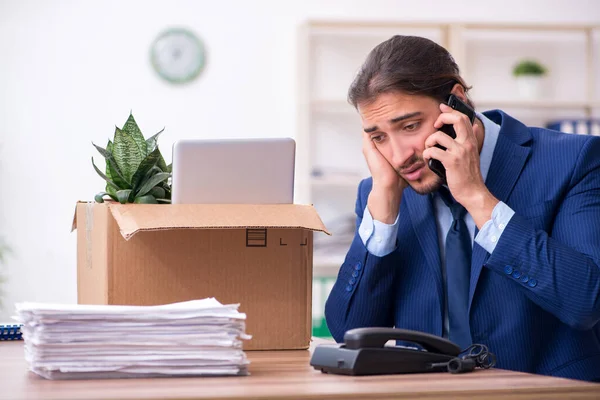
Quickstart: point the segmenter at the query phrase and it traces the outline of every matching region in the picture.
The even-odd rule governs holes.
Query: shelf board
[[[309,32],[314,35],[360,35],[371,32],[390,34],[395,34],[399,31],[408,30],[423,30],[440,31],[445,28],[447,24],[432,22],[396,21],[341,21],[312,21],[308,23]]]
[[[463,28],[471,30],[510,30],[508,31],[516,30],[520,31],[524,30],[539,31],[580,31],[600,29],[600,25],[592,24],[568,24],[546,23],[463,23],[465,24],[460,24]]]
[[[356,109],[344,99],[318,99],[311,101],[311,110],[318,113],[320,112],[335,113],[354,114],[358,119],[358,113]]]
[[[479,110],[481,107],[510,108],[521,108],[544,109],[564,109],[587,108],[595,108],[600,107],[600,102],[577,101],[545,100],[514,100],[474,99],[474,103]]]
[[[583,24],[573,23],[564,24],[560,23],[534,22],[515,22],[511,23],[497,22],[487,22],[483,23],[454,21],[450,23],[447,21],[423,20],[418,21],[412,20],[315,20],[308,22],[308,27],[312,30],[350,31],[358,29],[384,29],[393,30],[409,28],[418,29],[446,29],[456,27],[466,29],[489,30],[534,30],[571,31],[600,29],[600,25],[584,23]]]
[[[492,46],[492,42],[512,43],[518,42],[520,46],[542,46],[546,45],[559,46],[570,46],[580,44],[584,44],[587,39],[587,30],[557,30],[553,31],[543,30],[534,30],[528,29],[520,30],[516,29],[512,30],[489,30],[474,29],[465,31],[463,37],[466,43],[487,43]]]
[[[377,39],[382,41],[387,39],[395,34],[397,34],[400,28],[383,27],[367,28],[363,27],[351,28],[329,27],[320,27],[316,28],[311,28],[310,33],[311,37],[319,39],[347,39],[360,40]]]
[[[600,101],[581,101],[559,100],[525,100],[517,99],[513,100],[509,99],[474,99],[477,108],[490,106],[502,108],[502,107],[513,108],[555,109],[594,108],[600,108]],[[356,110],[344,100],[340,99],[328,99],[326,100],[313,100],[311,105],[314,112],[344,113],[358,114]]]
[[[545,109],[549,109],[564,108],[568,109],[579,108],[600,108],[600,101],[581,101],[559,100],[525,100],[517,99],[513,100],[509,99],[473,99],[478,108],[482,106],[507,107],[513,108],[515,107]],[[330,100],[313,100],[312,105],[313,111],[318,112],[347,113],[357,114],[356,110],[344,100],[328,99]]]
[[[339,269],[343,263],[345,258],[345,254],[319,255],[315,254],[313,258],[313,277],[336,277],[338,273]]]
[[[312,177],[310,182],[312,186],[320,188],[325,187],[346,188],[357,189],[359,184],[363,177],[335,176],[327,176],[325,177]]]

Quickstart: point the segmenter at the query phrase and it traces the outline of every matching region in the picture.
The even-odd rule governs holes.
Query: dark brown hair
[[[396,91],[411,94],[419,94],[429,96],[443,103],[456,83],[462,85],[466,94],[469,89],[460,75],[458,66],[450,53],[443,47],[431,40],[421,37],[396,35],[376,46],[369,54],[350,87],[348,94],[348,101],[356,108],[358,104],[372,102],[379,94]],[[468,103],[473,106],[471,100],[467,99]]]

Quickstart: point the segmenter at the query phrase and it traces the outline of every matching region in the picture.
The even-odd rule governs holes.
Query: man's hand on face
[[[481,228],[485,222],[491,218],[491,213],[498,200],[494,198],[485,185],[480,169],[479,148],[477,140],[479,125],[472,125],[467,116],[442,103],[440,107],[441,113],[434,124],[434,128],[439,129],[445,124],[452,124],[456,133],[456,140],[441,131],[437,131],[428,137],[425,142],[425,149],[422,157],[427,160],[431,158],[439,160],[445,167],[448,187],[456,201],[463,205],[473,217],[478,227]],[[436,143],[447,149],[445,150],[435,147]]]
[[[373,187],[368,199],[367,205],[373,219],[388,224],[393,224],[397,217],[399,210],[399,206],[403,190],[408,186],[407,182],[402,178],[380,152],[375,145],[368,133],[363,132],[363,153],[369,168],[373,181]]]

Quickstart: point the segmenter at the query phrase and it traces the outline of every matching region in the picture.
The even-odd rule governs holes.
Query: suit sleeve
[[[344,262],[340,268],[337,278],[325,305],[325,316],[328,328],[334,339],[338,342],[343,341],[344,333],[350,329],[369,326],[392,327],[394,322],[393,297],[392,293],[395,279],[394,266],[397,255],[395,251],[383,257],[376,256],[368,252],[357,230]],[[361,201],[361,193],[367,190],[364,180],[359,186],[355,212],[357,216],[356,227],[360,227],[367,200]]]
[[[559,206],[550,233],[535,229],[529,221],[516,213],[512,216],[488,261],[485,266],[512,280],[521,287],[529,298],[541,307],[575,329],[586,330],[590,329],[600,321],[600,143],[597,138],[591,138],[585,142],[573,172],[569,185],[569,190]]]

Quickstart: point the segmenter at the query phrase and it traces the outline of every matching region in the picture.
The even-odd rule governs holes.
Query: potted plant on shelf
[[[547,68],[536,60],[524,59],[516,64],[513,69],[513,75],[516,79],[518,91],[521,96],[526,99],[536,99],[541,97],[542,93],[542,82],[547,73]]]
[[[105,171],[103,172],[96,166],[92,156],[92,164],[95,170],[106,182],[105,190],[95,195],[95,202],[103,203],[106,197],[123,204],[128,203],[137,203],[154,204],[171,202],[171,187],[169,181],[172,165],[167,165],[159,149],[157,142],[159,136],[164,129],[147,139],[143,135],[131,113],[129,117],[121,129],[116,127],[113,140],[109,140],[107,146],[103,148],[92,143],[99,152],[105,159]]]

